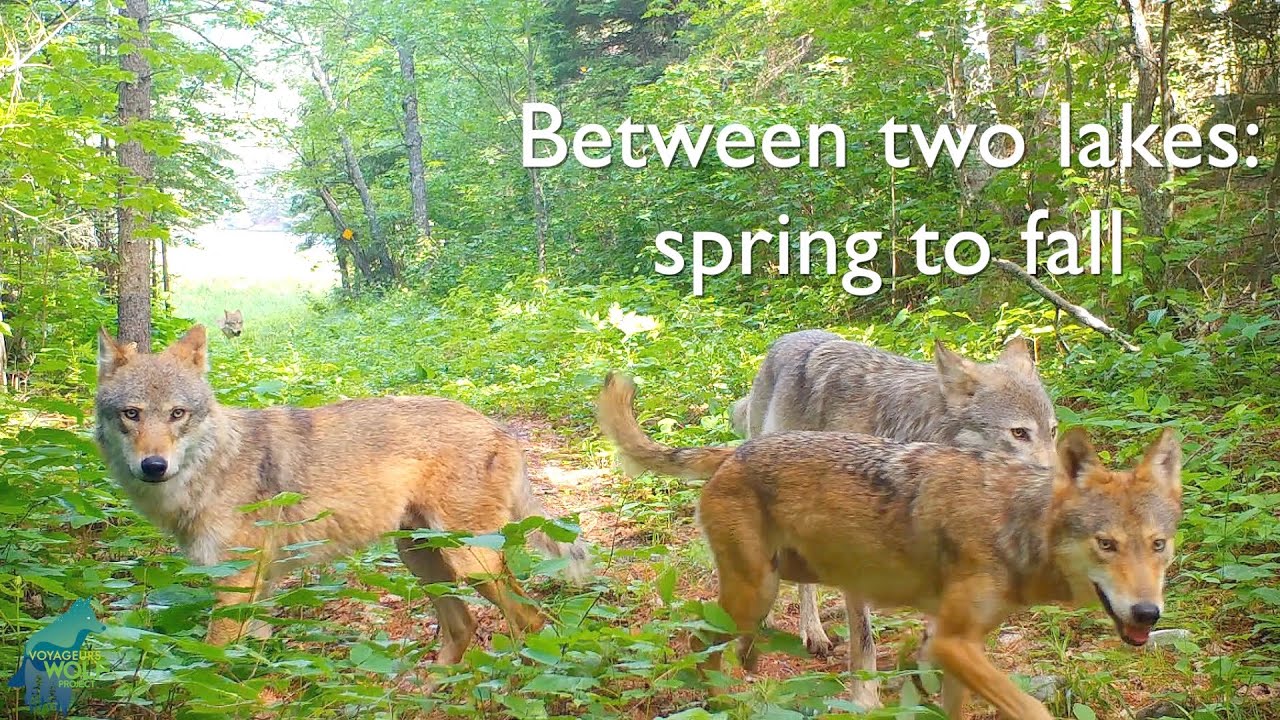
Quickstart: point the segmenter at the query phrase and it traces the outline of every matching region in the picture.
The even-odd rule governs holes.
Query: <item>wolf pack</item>
[[[732,423],[745,442],[725,447],[671,447],[655,441],[636,420],[634,380],[609,373],[597,397],[597,420],[628,474],[648,472],[702,481],[696,514],[718,577],[718,601],[737,629],[704,648],[703,671],[719,671],[724,644],[736,636],[736,655],[745,673],[755,670],[762,632],[783,582],[799,584],[801,639],[814,655],[833,650],[819,613],[818,587],[841,592],[847,614],[850,699],[867,711],[880,706],[871,608],[908,608],[923,614],[927,627],[921,655],[942,671],[941,706],[949,718],[963,718],[971,692],[1008,718],[1049,720],[1050,711],[990,661],[984,640],[1013,614],[1032,605],[1099,606],[1128,645],[1144,646],[1163,611],[1165,578],[1181,513],[1180,440],[1166,428],[1123,470],[1103,463],[1083,428],[1060,429],[1026,339],[1014,337],[992,363],[978,363],[936,342],[930,365],[819,330],[785,334],[771,345],[747,395],[732,406]],[[520,441],[498,423],[461,403],[440,397],[356,398],[321,407],[244,409],[219,404],[209,381],[207,332],[199,324],[161,352],[149,353],[100,333],[95,437],[111,476],[146,518],[173,537],[191,562],[204,565],[251,559],[238,574],[218,581],[207,641],[217,645],[270,636],[271,625],[223,609],[265,598],[279,579],[302,565],[330,561],[391,535],[404,566],[426,583],[465,582],[498,608],[516,634],[535,631],[549,621],[508,570],[502,551],[483,546],[447,547],[421,540],[422,531],[492,533],[516,521],[546,514],[534,493]],[[450,594],[430,595],[439,628],[438,664],[460,663],[478,625],[465,600]],[[562,561],[569,581],[584,583],[593,573],[587,539],[534,530],[529,545]],[[271,502],[288,492],[297,502]]]

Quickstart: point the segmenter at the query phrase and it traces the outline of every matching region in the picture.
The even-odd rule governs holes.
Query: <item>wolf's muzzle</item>
[[[157,456],[149,456],[141,460],[140,465],[144,480],[148,482],[163,482],[165,479],[165,474],[168,468],[168,463],[163,457]]]
[[[1148,626],[1154,626],[1160,617],[1160,608],[1153,603],[1147,602],[1141,602],[1131,606],[1130,613],[1135,623]]]

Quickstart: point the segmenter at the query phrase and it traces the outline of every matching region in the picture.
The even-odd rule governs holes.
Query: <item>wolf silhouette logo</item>
[[[31,711],[45,710],[52,702],[60,715],[68,714],[71,703],[71,691],[86,670],[85,665],[88,659],[82,647],[88,634],[105,630],[105,626],[97,619],[88,600],[76,600],[65,613],[43,628],[32,634],[25,644],[18,669],[7,683],[10,688],[25,687],[24,701]]]

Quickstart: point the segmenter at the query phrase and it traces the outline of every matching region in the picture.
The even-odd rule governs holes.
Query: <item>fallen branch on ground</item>
[[[1131,352],[1140,352],[1141,348],[1128,339],[1125,335],[1082,307],[1070,302],[1046,286],[1015,263],[1001,258],[996,258],[992,262],[1002,270],[1016,276],[1041,296],[1062,310],[1073,316],[1083,325],[1115,341]]]

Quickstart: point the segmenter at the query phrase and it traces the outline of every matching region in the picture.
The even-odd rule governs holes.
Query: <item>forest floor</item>
[[[788,313],[759,321],[672,295],[640,281],[592,288],[538,288],[445,300],[402,293],[346,305],[303,294],[278,303],[278,286],[249,292],[212,283],[193,288],[180,302],[209,324],[229,299],[248,310],[244,337],[211,336],[211,383],[228,406],[318,405],[346,397],[397,394],[439,394],[467,403],[507,426],[524,444],[532,482],[550,517],[574,516],[594,553],[596,577],[581,588],[570,587],[505,543],[515,572],[554,622],[541,632],[516,639],[498,611],[467,588],[449,590],[466,599],[479,622],[475,641],[461,663],[447,668],[432,665],[438,646],[434,608],[386,542],[331,564],[294,573],[260,609],[276,628],[275,637],[222,650],[201,643],[209,613],[208,577],[175,556],[173,545],[133,513],[97,469],[88,468],[90,501],[107,505],[113,551],[58,550],[68,577],[115,567],[87,590],[110,608],[116,683],[103,683],[82,700],[93,716],[184,720],[209,717],[548,718],[670,718],[674,720],[805,720],[816,717],[935,718],[937,674],[916,665],[925,622],[917,613],[880,611],[874,614],[884,710],[866,717],[848,703],[844,608],[838,592],[820,590],[825,627],[837,644],[830,657],[809,657],[796,637],[799,611],[795,586],[784,585],[769,622],[774,629],[757,671],[748,677],[731,658],[715,699],[697,672],[693,636],[722,629],[712,559],[694,518],[698,487],[666,477],[624,477],[595,425],[591,401],[606,370],[627,369],[643,381],[638,418],[660,440],[677,445],[733,443],[727,408],[745,390],[768,342],[792,322]],[[1188,436],[1187,516],[1160,626],[1190,632],[1172,647],[1136,650],[1122,643],[1101,610],[1036,607],[1012,617],[986,644],[994,664],[1025,687],[1050,682],[1047,704],[1058,718],[1139,720],[1167,715],[1198,720],[1267,720],[1279,716],[1271,656],[1273,554],[1280,433],[1272,424],[1271,374],[1248,375],[1269,356],[1196,355],[1169,346],[1197,387],[1178,388],[1163,355],[1134,364],[1088,334],[1070,338],[1078,354],[1042,365],[1064,421],[1089,425],[1113,464],[1129,462],[1120,452],[1163,425],[1175,425]],[[899,325],[836,326],[843,333],[904,354],[921,353],[932,326],[953,316],[930,310]],[[957,313],[945,337],[974,356],[998,346],[997,331]],[[1232,362],[1217,396],[1200,392],[1205,372]],[[984,702],[969,705],[978,720],[995,718]],[[1091,363],[1119,369],[1105,376],[1085,372]],[[123,563],[130,557],[148,557],[145,572]],[[1045,321],[1036,311],[1025,311],[1024,326]],[[45,514],[39,522],[65,522],[61,515]]]
[[[651,528],[599,502],[619,479],[616,469],[592,466],[564,440],[564,432],[546,417],[518,416],[498,420],[524,443],[531,481],[549,516],[578,515],[582,533],[593,545],[597,572],[623,584],[655,582],[655,565],[611,558],[615,550],[649,544]],[[1046,615],[1023,613],[1011,619],[987,646],[995,666],[1036,683],[1048,680],[1061,692],[1064,678],[1045,673],[1039,650],[1072,637],[1071,647],[1062,649],[1076,664],[1074,672],[1090,675],[1108,675],[1104,650],[1169,656],[1176,650],[1130,649],[1115,637],[1106,618],[1057,617],[1054,625],[1046,627]],[[329,601],[314,617],[351,629],[357,637],[385,633],[390,639],[420,643],[434,642],[437,629],[428,602],[411,603],[399,596],[351,578],[349,583],[380,594],[376,605],[354,599]],[[774,653],[762,655],[757,671],[746,677],[739,668],[731,670],[742,685],[770,680],[783,680],[808,672],[844,674],[847,662],[845,607],[839,595],[829,589],[821,591],[823,623],[837,645],[827,657]],[[910,612],[876,612],[878,670],[886,672],[914,669],[924,626],[922,618]],[[715,576],[706,565],[690,564],[678,579],[675,592],[681,598],[715,601]],[[699,697],[690,690],[664,698],[649,696],[628,709],[630,718],[651,718],[676,711]],[[1124,703],[1135,710],[1160,707],[1154,698],[1166,687],[1167,679],[1154,676],[1123,686]],[[775,629],[798,635],[799,605],[794,586],[785,586],[769,619]],[[476,642],[486,646],[495,631],[509,631],[498,609],[488,604],[471,607],[479,621]],[[702,543],[689,507],[677,522],[668,542],[675,547]],[[419,675],[411,682],[403,678],[388,688],[389,692],[420,692],[425,678]],[[973,720],[996,720],[996,713],[979,700],[970,703]],[[890,677],[881,690],[882,700],[895,698],[906,677]],[[639,607],[628,621],[639,626],[653,619]],[[1246,690],[1268,700],[1272,691],[1262,686]],[[262,697],[269,706],[288,702],[287,696]],[[450,717],[446,711],[425,714],[429,719]],[[688,646],[688,638],[672,638],[673,643]],[[302,583],[293,577],[284,587]]]

